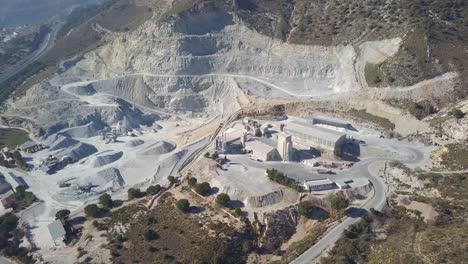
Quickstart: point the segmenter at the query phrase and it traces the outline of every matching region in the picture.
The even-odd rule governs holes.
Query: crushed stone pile
[[[123,152],[121,151],[107,151],[105,152],[92,157],[89,161],[90,165],[95,168],[101,167],[114,162],[118,160],[123,156]]]
[[[144,144],[144,141],[140,139],[135,139],[137,140],[133,140],[126,143],[126,146],[129,147],[136,147],[140,145]]]
[[[87,138],[99,135],[99,133],[104,127],[102,124],[97,122],[91,121],[91,122],[85,125],[76,127],[73,127],[62,131],[61,134],[77,138]]]
[[[93,154],[97,152],[98,150],[93,146],[89,144],[78,142],[78,143],[72,146],[62,150],[56,153],[55,156],[59,158],[68,157],[69,157],[75,162],[76,162]]]
[[[67,148],[71,146],[75,145],[79,143],[80,142],[76,140],[67,136],[61,135],[62,134],[57,134],[48,138],[47,141],[50,147],[49,150],[52,151]]]
[[[118,189],[126,184],[119,170],[115,168],[109,168],[104,170],[100,171],[95,175],[86,177],[86,178],[79,180],[78,184],[82,185],[86,185],[90,184],[94,187],[91,189],[95,192],[103,192]]]
[[[165,141],[161,141],[159,142],[158,142],[149,146],[143,150],[141,152],[142,155],[160,155],[168,153],[172,151],[176,148],[176,145],[172,143]]]

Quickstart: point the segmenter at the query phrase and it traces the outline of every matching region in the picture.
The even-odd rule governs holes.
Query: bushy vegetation
[[[23,186],[18,186],[16,192],[12,195],[13,201],[12,208],[16,211],[20,211],[25,209],[35,202],[36,200],[37,202],[37,197],[31,192],[26,191],[25,187]]]
[[[302,190],[302,186],[298,184],[296,184],[294,180],[289,178],[281,172],[275,169],[267,169],[266,174],[267,172],[267,176],[270,180],[282,185],[285,186],[289,187],[299,192],[303,191]]]
[[[315,208],[310,201],[306,200],[302,201],[298,204],[298,210],[299,214],[303,215],[304,216],[309,218],[313,215]]]
[[[458,119],[462,119],[465,115],[465,113],[459,109],[457,108],[455,109],[454,109],[449,113],[453,116]]]
[[[221,205],[226,207],[230,204],[229,203],[231,200],[228,194],[222,193],[220,194],[216,197],[216,202]]]
[[[335,210],[340,211],[338,210],[343,210],[347,208],[349,204],[349,200],[343,197],[336,196],[331,199],[331,207]]]
[[[173,176],[168,176],[167,178],[170,183],[172,184],[176,183],[176,178]]]
[[[93,5],[91,6],[80,7],[73,9],[73,10],[67,18],[65,22],[56,35],[60,38],[64,37],[71,29],[81,24],[87,20],[88,19],[94,16],[103,10],[103,9],[108,6],[104,5],[98,6]]]
[[[99,204],[104,208],[109,209],[113,207],[113,201],[110,195],[106,193],[103,193],[99,198]]]
[[[350,226],[336,243],[329,255],[330,256],[321,259],[322,264],[342,263],[343,261],[346,263],[368,263],[368,259],[371,249],[371,244],[376,241],[376,237],[371,228],[372,218],[368,217],[365,217],[357,223]]]
[[[0,217],[0,251],[10,257],[14,257],[24,263],[34,263],[31,257],[28,256],[28,250],[25,248],[20,246],[22,238],[24,237],[24,232],[20,229],[17,228],[18,222],[19,219],[12,213],[8,213]]]
[[[192,188],[194,188],[197,184],[197,179],[193,177],[189,177],[188,180],[188,185]]]
[[[63,221],[67,220],[71,212],[69,211],[71,210],[65,209],[61,209],[63,210],[59,210],[56,214],[56,216],[55,214],[57,220],[61,220]]]
[[[127,191],[128,195],[128,199],[131,200],[136,198],[140,198],[145,196],[145,193],[140,190],[141,189],[135,188],[131,188]]]
[[[88,217],[92,217],[90,218],[97,217],[100,212],[101,212],[101,208],[100,208],[95,204],[88,204],[84,209],[85,215]]]
[[[13,158],[17,167],[23,170],[28,170],[28,166],[24,159],[19,151],[14,151],[13,154]]]
[[[146,194],[149,195],[154,195],[160,192],[161,191],[161,187],[158,183],[157,185],[153,185],[148,187],[146,191]]]
[[[29,137],[27,132],[23,130],[19,129],[9,128],[0,128],[0,145],[4,145],[10,148],[11,149],[15,148],[29,140]]]
[[[6,80],[2,85],[2,89],[0,89],[0,101],[2,102],[6,100],[10,95],[13,91],[29,78],[43,70],[48,66],[42,62],[38,61],[31,64],[22,70],[17,74]]]
[[[162,196],[154,209],[150,210],[143,206],[128,206],[115,211],[110,218],[109,226],[118,226],[123,224],[127,226],[124,234],[115,233],[115,229],[109,228],[108,236],[111,240],[109,246],[111,251],[113,263],[191,263],[245,263],[247,255],[244,251],[243,234],[223,223],[210,224],[204,220],[208,229],[216,232],[217,236],[209,236],[207,228],[201,228],[199,218],[190,216],[174,208],[175,199],[167,193]],[[150,238],[149,230],[153,231],[158,234],[156,239],[146,239],[145,235]],[[253,250],[254,244],[244,246],[247,251]],[[222,233],[226,236],[217,235]]]
[[[159,236],[156,231],[152,230],[147,230],[144,235],[145,240],[150,241],[155,240],[159,238]]]
[[[176,204],[177,208],[181,211],[185,213],[188,213],[190,210],[190,204],[188,200],[186,199],[181,199],[176,202]]]
[[[195,192],[203,196],[206,196],[210,194],[211,192],[211,187],[209,183],[207,182],[203,182],[198,184],[195,186]]]
[[[449,144],[444,146],[449,150],[441,155],[441,165],[444,169],[453,170],[463,170],[468,169],[468,144],[458,143]]]

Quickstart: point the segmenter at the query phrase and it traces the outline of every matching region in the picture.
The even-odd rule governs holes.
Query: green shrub
[[[209,183],[205,182],[198,184],[195,187],[195,191],[199,194],[203,196],[205,196],[209,195],[211,191],[211,187]]]
[[[71,212],[69,211],[71,210],[65,209],[61,209],[63,210],[59,210],[56,214],[56,216],[55,214],[57,221],[58,219],[65,220],[69,217],[69,216]]]
[[[188,180],[188,185],[192,188],[194,188],[197,184],[197,179],[193,177],[190,177]]]
[[[452,114],[455,118],[459,119],[462,119],[465,115],[465,113],[459,109],[457,108],[458,109],[453,109],[451,112],[451,116]]]
[[[173,176],[168,176],[167,178],[170,183],[173,184],[176,182],[176,178]]]
[[[308,218],[312,216],[314,209],[314,207],[311,202],[306,200],[307,201],[301,201],[298,205],[298,210],[299,214],[304,215],[302,216],[308,217]]]
[[[185,213],[189,212],[190,208],[190,204],[188,200],[186,199],[181,199],[176,202],[176,204],[177,208],[183,212]]]
[[[153,185],[148,187],[146,191],[146,194],[149,195],[154,195],[160,192],[161,191],[161,187],[158,183],[158,185]]]
[[[228,194],[222,193],[217,196],[216,201],[217,203],[223,206],[226,206],[227,207],[231,199],[230,198]]]
[[[132,199],[144,197],[142,196],[146,195],[138,189],[134,188],[130,188],[128,191],[128,199],[132,200]]]
[[[152,230],[147,230],[144,234],[144,236],[145,240],[150,241],[157,240],[159,237],[158,233],[156,231]]]
[[[237,217],[243,216],[242,215],[242,210],[240,208],[236,208],[234,211],[234,215]]]
[[[282,185],[285,186],[289,187],[299,192],[300,192],[304,189],[300,185],[296,184],[294,180],[287,177],[286,175],[279,171],[275,169],[268,169],[266,170],[267,176],[270,180]]]
[[[95,204],[90,204],[86,206],[84,210],[86,216],[89,217],[96,217],[99,212],[100,212],[100,208]]]
[[[99,198],[99,204],[103,206],[105,208],[112,208],[113,204],[113,200],[112,200],[110,195],[106,193],[103,193]]]
[[[335,197],[331,199],[331,207],[337,211],[342,210],[347,208],[349,204],[349,200],[345,198],[341,197]]]

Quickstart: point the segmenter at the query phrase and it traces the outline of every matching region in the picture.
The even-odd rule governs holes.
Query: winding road
[[[424,153],[403,143],[397,142],[388,142],[378,139],[380,140],[375,140],[374,144],[381,144],[385,142],[396,148],[400,149],[410,157],[408,158],[395,159],[383,158],[369,158],[355,165],[354,171],[356,170],[363,176],[369,179],[374,189],[374,196],[361,208],[368,211],[372,208],[379,211],[385,208],[387,201],[386,185],[379,176],[377,172],[371,170],[372,165],[378,165],[375,163],[397,160],[407,165],[422,165],[425,161],[425,157]],[[307,264],[314,263],[323,252],[332,247],[346,229],[353,224],[359,221],[361,216],[353,217],[350,216],[327,232],[321,239],[305,252],[293,261],[290,264]]]
[[[0,84],[6,81],[10,78],[17,74],[36,61],[47,51],[55,44],[56,35],[58,31],[58,26],[54,26],[56,27],[52,27],[51,32],[48,33],[38,48],[30,54],[15,65],[9,68],[4,72],[0,74]]]
[[[379,178],[378,173],[372,170],[372,166],[379,162],[395,160],[391,158],[386,158],[372,157],[363,160],[354,166],[353,171],[358,173],[362,177],[368,178],[374,189],[374,196],[364,205],[363,209],[368,210],[372,208],[377,210],[381,210],[385,207],[387,202],[386,187],[381,178]],[[351,225],[359,221],[360,216],[355,217],[348,217],[339,224],[331,229],[315,244],[291,263],[296,264],[306,264],[314,262],[320,256],[322,252],[332,247],[346,229]],[[223,122],[209,137],[205,142],[198,142],[192,152],[178,167],[178,172],[187,170],[191,165],[206,149],[212,142],[220,132],[236,119],[243,109],[241,109],[224,118]],[[424,161],[425,157],[424,153],[415,148],[410,145],[394,141],[377,139],[373,139],[372,143],[378,146],[385,145],[410,158],[403,158],[399,160],[406,164],[418,164]],[[311,97],[313,96],[295,94],[285,89],[261,79],[251,76],[232,74],[182,75],[171,75],[144,73],[134,73],[125,76],[175,77],[210,77],[214,76],[249,79],[263,84],[269,87],[283,92],[296,97]],[[73,93],[69,88],[80,86],[85,86],[100,81],[105,81],[106,79],[101,80],[83,81],[66,84],[61,86],[62,91],[90,104],[95,105],[109,106],[109,103],[100,101],[99,95],[114,96],[106,94],[98,93],[89,96]]]

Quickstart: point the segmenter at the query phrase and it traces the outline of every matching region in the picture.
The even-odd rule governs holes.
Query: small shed
[[[54,245],[57,246],[63,246],[65,245],[66,233],[65,229],[61,221],[60,220],[56,220],[54,221],[48,225],[48,229],[53,241]]]
[[[12,190],[16,192],[17,188],[21,186],[24,186],[23,182],[17,177],[13,174],[13,173],[9,172],[8,173],[4,175],[6,182],[8,182],[10,185]]]

